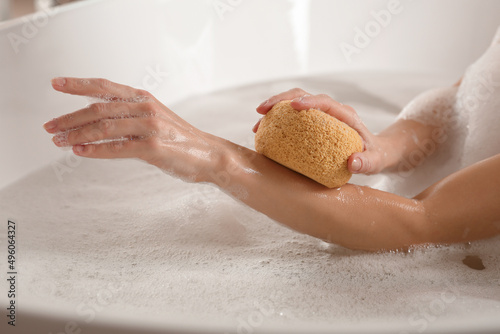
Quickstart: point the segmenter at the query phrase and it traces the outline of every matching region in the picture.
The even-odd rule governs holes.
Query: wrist
[[[395,144],[391,138],[383,135],[378,134],[374,136],[374,153],[375,151],[379,162],[379,168],[378,172],[381,172],[393,169],[397,164],[399,160],[397,154],[397,150],[395,150]]]
[[[372,175],[383,171],[392,165],[394,159],[391,154],[392,150],[387,138],[383,136],[370,134],[369,136],[365,136],[364,147],[363,152],[352,154],[348,162],[348,167],[351,172],[355,174],[363,174]]]
[[[237,148],[239,146],[225,139],[208,134],[207,134],[207,143],[213,148],[209,159],[207,159],[198,176],[196,182],[211,183],[221,188],[225,188],[230,183],[231,175],[236,173],[237,157],[235,153]]]

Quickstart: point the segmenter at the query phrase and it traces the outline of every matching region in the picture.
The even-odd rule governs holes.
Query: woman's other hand
[[[196,181],[206,179],[205,171],[213,169],[212,165],[218,158],[215,141],[220,139],[201,131],[189,124],[161,103],[148,92],[102,79],[56,78],[51,81],[55,90],[65,93],[96,98],[100,101],[79,110],[56,118],[44,124],[45,131],[54,134],[53,141],[59,147],[71,147],[76,155],[92,158],[139,158],[185,180]]]
[[[277,103],[284,100],[291,100],[291,106],[297,110],[318,109],[345,123],[358,132],[363,141],[364,147],[363,152],[352,154],[348,160],[348,169],[353,173],[376,174],[385,168],[384,159],[386,155],[378,141],[378,138],[367,129],[354,109],[350,106],[341,103],[324,94],[316,95],[312,95],[299,88],[295,88],[288,91],[276,95],[265,101],[256,108],[257,112],[264,115]],[[260,123],[260,121],[254,126],[253,131],[256,132]]]

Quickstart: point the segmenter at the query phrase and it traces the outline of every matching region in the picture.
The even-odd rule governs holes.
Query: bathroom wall
[[[0,22],[3,21],[13,19],[21,16],[28,15],[33,13],[37,10],[41,10],[48,7],[65,4],[75,1],[82,1],[80,0],[0,0]]]
[[[81,108],[89,101],[52,92],[49,79],[56,76],[105,77],[115,81],[148,89],[168,105],[194,94],[260,81],[323,72],[356,71],[404,71],[410,73],[437,72],[454,79],[459,78],[465,67],[484,51],[500,21],[500,0],[448,0],[430,1],[390,0],[363,1],[319,0],[232,0],[151,0],[145,1],[123,0],[86,0],[0,24],[0,124],[1,142],[0,187],[65,154],[51,144],[50,138],[41,128],[42,123],[55,116]]]
[[[418,1],[406,0],[389,0],[336,2],[335,6],[328,10],[323,9],[331,1],[321,0],[312,3],[311,45],[315,46],[322,45],[321,52],[311,52],[311,67],[316,70],[315,64],[321,64],[329,60],[339,69],[365,70],[381,69],[393,71],[429,71],[448,72],[460,76],[466,66],[476,59],[490,43],[492,37],[500,23],[500,1],[491,0],[481,1],[455,0]],[[355,39],[358,35],[358,44],[363,45],[358,52],[347,59],[339,46],[345,43],[355,46]],[[364,47],[364,41],[355,31],[358,27],[369,39]],[[386,18],[387,11],[391,15]]]

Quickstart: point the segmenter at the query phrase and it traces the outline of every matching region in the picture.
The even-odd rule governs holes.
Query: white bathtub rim
[[[142,332],[148,331],[152,333],[168,331],[174,333],[182,332],[197,333],[238,333],[237,319],[231,324],[217,320],[198,322],[193,321],[193,316],[178,317],[161,320],[159,316],[149,316],[142,314],[135,317],[128,313],[123,313],[116,311],[103,311],[96,314],[96,318],[87,324],[83,319],[76,316],[73,305],[61,305],[48,307],[41,303],[37,305],[23,305],[20,309],[23,314],[22,318],[27,319],[31,317],[41,317],[55,323],[61,323],[62,329],[67,322],[75,322],[83,328],[122,328],[130,330],[136,329]],[[357,323],[339,320],[339,323],[331,324],[319,324],[304,322],[300,322],[288,324],[264,324],[254,329],[256,333],[281,334],[318,333],[335,333],[410,334],[423,332],[416,326],[410,326],[410,322],[401,320],[391,321],[375,318]],[[439,333],[453,333],[457,334],[476,333],[500,333],[500,318],[491,316],[476,316],[469,318],[456,319],[448,318],[443,319],[437,318],[434,322],[430,322],[425,330],[426,334]],[[0,307],[7,307],[1,302]]]
[[[94,5],[101,2],[103,2],[106,0],[87,0],[85,1],[80,1],[72,2],[54,7],[50,9],[50,15],[53,16],[58,15],[65,12],[77,10],[80,8]],[[39,14],[40,16],[41,11],[35,11],[37,12],[30,13],[14,18],[10,19],[0,22],[0,30],[5,30],[10,29],[24,25],[25,23],[34,20]]]

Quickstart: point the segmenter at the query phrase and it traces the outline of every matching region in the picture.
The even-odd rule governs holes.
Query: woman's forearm
[[[60,92],[91,97],[105,96],[115,102],[111,103],[97,103],[47,122],[44,126],[56,145],[72,147],[75,154],[82,157],[106,159],[121,158],[139,158],[180,178],[193,182],[211,182],[241,201],[281,223],[300,232],[350,248],[371,250],[396,249],[422,243],[447,243],[485,238],[500,233],[500,199],[500,155],[465,169],[442,180],[412,200],[369,188],[349,184],[337,189],[329,189],[264,157],[258,153],[197,129],[182,119],[147,92],[101,79],[58,78],[53,80],[53,87]],[[422,138],[427,138],[429,129],[409,120],[401,120],[378,136],[376,141],[359,120],[353,109],[320,95],[314,98],[304,97],[296,101],[304,109],[315,107],[343,117],[359,130],[368,145],[375,145],[357,156],[367,162],[384,157],[387,163],[384,167],[394,166],[415,149]],[[378,165],[360,172],[372,173],[381,169]],[[354,154],[349,159],[351,166],[356,158]],[[298,93],[292,90],[288,95]]]
[[[404,172],[415,167],[424,161],[425,158],[433,154],[437,148],[443,141],[443,131],[439,128],[411,120],[398,120],[379,134],[375,136],[375,140],[380,149],[380,154],[383,166],[382,171],[399,171]]]
[[[404,249],[412,245],[428,243],[450,243],[470,241],[490,237],[500,232],[500,226],[494,224],[500,220],[499,196],[500,176],[495,176],[494,171],[500,167],[500,156],[447,177],[412,199],[366,187],[348,184],[336,189],[329,189],[251,150],[219,138],[221,158],[205,181],[212,182],[236,198],[280,223],[299,232],[349,248],[376,251],[381,250]],[[480,205],[471,206],[469,195],[482,199]],[[498,187],[489,187],[491,183]]]
[[[399,115],[397,121],[375,137],[374,141],[381,149],[383,155],[386,155],[383,160],[382,164],[384,168],[381,170],[398,171],[405,171],[415,167],[423,162],[425,158],[433,154],[439,146],[446,140],[447,134],[453,122],[450,122],[454,114],[454,107],[457,92],[460,82],[452,86],[433,89],[422,93],[413,99],[402,111]]]
[[[320,239],[354,249],[376,250],[401,248],[425,241],[420,239],[419,227],[426,218],[424,208],[420,202],[370,188],[347,184],[337,189],[330,189],[275,162],[260,154],[227,141],[222,140],[223,151],[218,166],[208,173],[205,181],[212,182],[244,203],[294,230],[316,237]]]
[[[348,160],[348,169],[353,173],[375,174],[384,171],[398,170],[403,172],[413,168],[434,152],[439,145],[445,140],[445,126],[439,121],[446,120],[450,115],[457,88],[453,86],[426,91],[410,102],[404,109],[396,122],[378,135],[373,135],[363,123],[353,108],[334,100],[330,97],[322,94],[312,95],[300,89],[296,88],[273,96],[257,107],[257,112],[265,115],[277,102],[285,100],[291,100],[291,106],[297,110],[319,109],[345,123],[357,131],[363,140],[364,146],[363,152],[358,152],[351,155]],[[259,128],[259,122],[254,127],[254,132]]]

